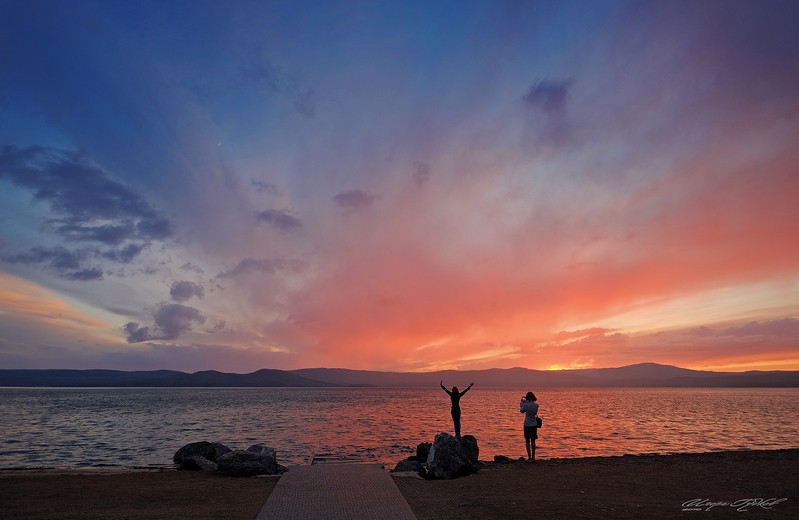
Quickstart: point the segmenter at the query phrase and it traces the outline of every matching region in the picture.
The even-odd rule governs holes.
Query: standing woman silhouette
[[[472,382],[463,392],[459,392],[457,387],[453,386],[451,391],[444,387],[443,381],[440,381],[441,388],[450,396],[452,404],[451,411],[456,437],[460,439],[460,428],[461,410],[459,404],[460,398],[467,393],[474,383]]]
[[[523,427],[526,449],[528,456],[528,461],[533,462],[535,459],[537,432],[537,415],[539,408],[535,394],[529,390],[526,395],[520,400],[520,413],[525,413]]]

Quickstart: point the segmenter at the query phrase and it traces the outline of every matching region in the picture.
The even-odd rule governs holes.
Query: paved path
[[[291,466],[288,472],[284,473],[259,514],[256,520],[359,520],[416,520],[415,516],[391,477],[380,466],[371,464],[321,464],[304,466]]]

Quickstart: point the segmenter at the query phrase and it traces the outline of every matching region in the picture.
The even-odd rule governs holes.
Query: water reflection
[[[306,463],[318,455],[368,458],[391,465],[413,452],[418,442],[431,441],[441,430],[453,433],[449,399],[439,389],[337,388],[313,389],[0,389],[0,463],[1,467],[116,464],[143,465],[169,463],[174,452],[185,443],[201,440],[218,440],[232,447],[244,448],[257,442],[275,447],[282,464]],[[748,449],[796,447],[799,436],[799,389],[535,389],[545,422],[537,442],[539,458]],[[527,389],[487,389],[476,386],[462,402],[462,433],[477,436],[483,460],[499,454],[517,457],[525,455],[519,399]]]

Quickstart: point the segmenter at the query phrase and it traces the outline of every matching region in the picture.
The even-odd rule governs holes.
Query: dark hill
[[[562,387],[799,387],[799,371],[707,372],[651,363],[643,363],[626,367],[553,371],[545,371],[520,368],[467,371],[443,371],[424,373],[389,372],[323,368],[316,368],[287,371],[272,369],[263,369],[247,374],[225,373],[211,370],[192,373],[165,370],[151,371],[78,370],[0,370],[0,386],[50,387],[339,387],[343,386],[406,387],[436,387],[442,379],[446,385],[464,387],[474,381],[479,387],[508,387],[527,388]]]

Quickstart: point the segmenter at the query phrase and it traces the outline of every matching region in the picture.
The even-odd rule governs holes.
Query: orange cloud
[[[310,279],[302,298],[290,304],[292,320],[289,328],[299,330],[317,346],[298,356],[301,364],[385,368],[488,365],[567,366],[580,357],[610,366],[633,361],[668,361],[680,364],[706,362],[713,354],[726,363],[731,358],[719,343],[702,358],[690,355],[688,347],[652,343],[639,357],[614,342],[605,341],[600,348],[619,351],[619,356],[596,356],[597,343],[578,342],[582,350],[568,358],[544,357],[533,349],[565,324],[590,323],[638,308],[645,302],[663,302],[720,287],[734,287],[767,280],[795,279],[799,274],[799,243],[786,237],[799,236],[799,176],[794,165],[799,163],[796,151],[765,152],[748,158],[724,152],[738,149],[738,140],[756,136],[757,127],[724,136],[717,149],[706,150],[654,186],[619,195],[618,213],[607,205],[597,214],[578,199],[573,210],[542,201],[542,212],[516,213],[517,197],[513,190],[497,192],[492,178],[468,177],[464,185],[437,185],[435,176],[425,183],[426,194],[406,193],[394,199],[383,197],[363,220],[349,216],[346,235],[332,231],[322,247],[328,263]],[[486,359],[481,357],[485,345],[508,345],[515,350]],[[691,322],[698,309],[685,309],[686,322]],[[784,356],[783,347],[774,343],[775,356]],[[742,363],[748,359],[745,351],[736,351]],[[761,307],[772,305],[766,298]]]
[[[59,296],[55,293],[35,283],[15,277],[6,273],[0,273],[0,319],[3,323],[4,339],[9,342],[15,338],[23,343],[30,341],[37,344],[43,340],[63,344],[87,340],[120,343],[119,335],[113,332],[114,325],[93,316],[77,305]]]

